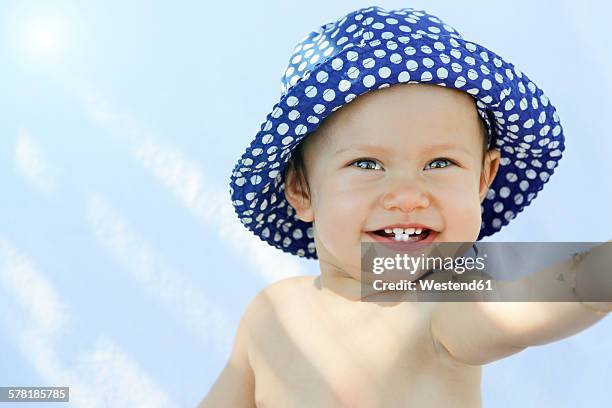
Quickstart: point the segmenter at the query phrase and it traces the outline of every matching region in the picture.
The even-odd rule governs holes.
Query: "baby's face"
[[[300,205],[290,198],[292,189],[287,187],[288,197],[302,221],[313,221],[317,253],[321,263],[358,276],[360,267],[360,243],[384,240],[384,228],[397,224],[418,224],[428,229],[421,237],[434,242],[464,242],[477,240],[481,223],[481,203],[495,175],[499,161],[499,151],[489,150],[483,165],[484,138],[474,101],[468,94],[439,86],[415,84],[393,86],[363,95],[330,116],[315,134],[306,139],[302,152],[311,196]]]

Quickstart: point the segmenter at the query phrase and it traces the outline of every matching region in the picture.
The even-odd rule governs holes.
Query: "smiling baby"
[[[483,303],[417,302],[409,293],[395,302],[362,301],[361,263],[363,242],[400,242],[405,243],[474,242],[497,232],[534,199],[555,170],[565,144],[557,113],[544,93],[519,69],[485,47],[466,40],[452,27],[423,10],[368,8],[355,11],[310,33],[296,46],[282,80],[282,95],[233,171],[231,183],[232,202],[242,223],[266,243],[296,256],[318,260],[321,275],[286,278],[267,287],[251,301],[240,322],[230,360],[201,406],[206,407],[481,407],[481,366],[529,347],[565,338],[599,321],[609,310],[609,303],[601,310],[580,303]]]

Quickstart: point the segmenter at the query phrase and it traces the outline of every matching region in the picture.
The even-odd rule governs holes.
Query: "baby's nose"
[[[382,205],[387,210],[393,210],[397,209],[406,212],[411,212],[418,208],[427,208],[430,204],[429,194],[423,184],[413,179],[414,180],[398,180],[390,181],[382,197]]]

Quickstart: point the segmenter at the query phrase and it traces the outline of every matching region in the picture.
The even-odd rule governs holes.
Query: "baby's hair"
[[[287,174],[291,171],[295,177],[295,181],[301,192],[305,192],[309,198],[310,196],[310,190],[307,178],[306,168],[304,163],[303,150],[304,143],[302,141],[295,149],[293,152],[283,175],[285,180],[287,180]],[[490,146],[495,146],[494,133],[489,142],[489,133],[486,125],[483,119],[481,117],[479,121],[483,144],[482,166],[484,166],[486,154]],[[488,179],[484,179],[488,186]],[[316,132],[316,131],[309,136],[312,137]]]

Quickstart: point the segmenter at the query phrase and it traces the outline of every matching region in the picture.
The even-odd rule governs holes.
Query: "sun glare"
[[[20,28],[21,45],[24,51],[29,57],[41,62],[57,62],[61,59],[67,44],[67,29],[65,20],[61,16],[50,14],[42,15],[42,14],[31,16],[23,21]]]

